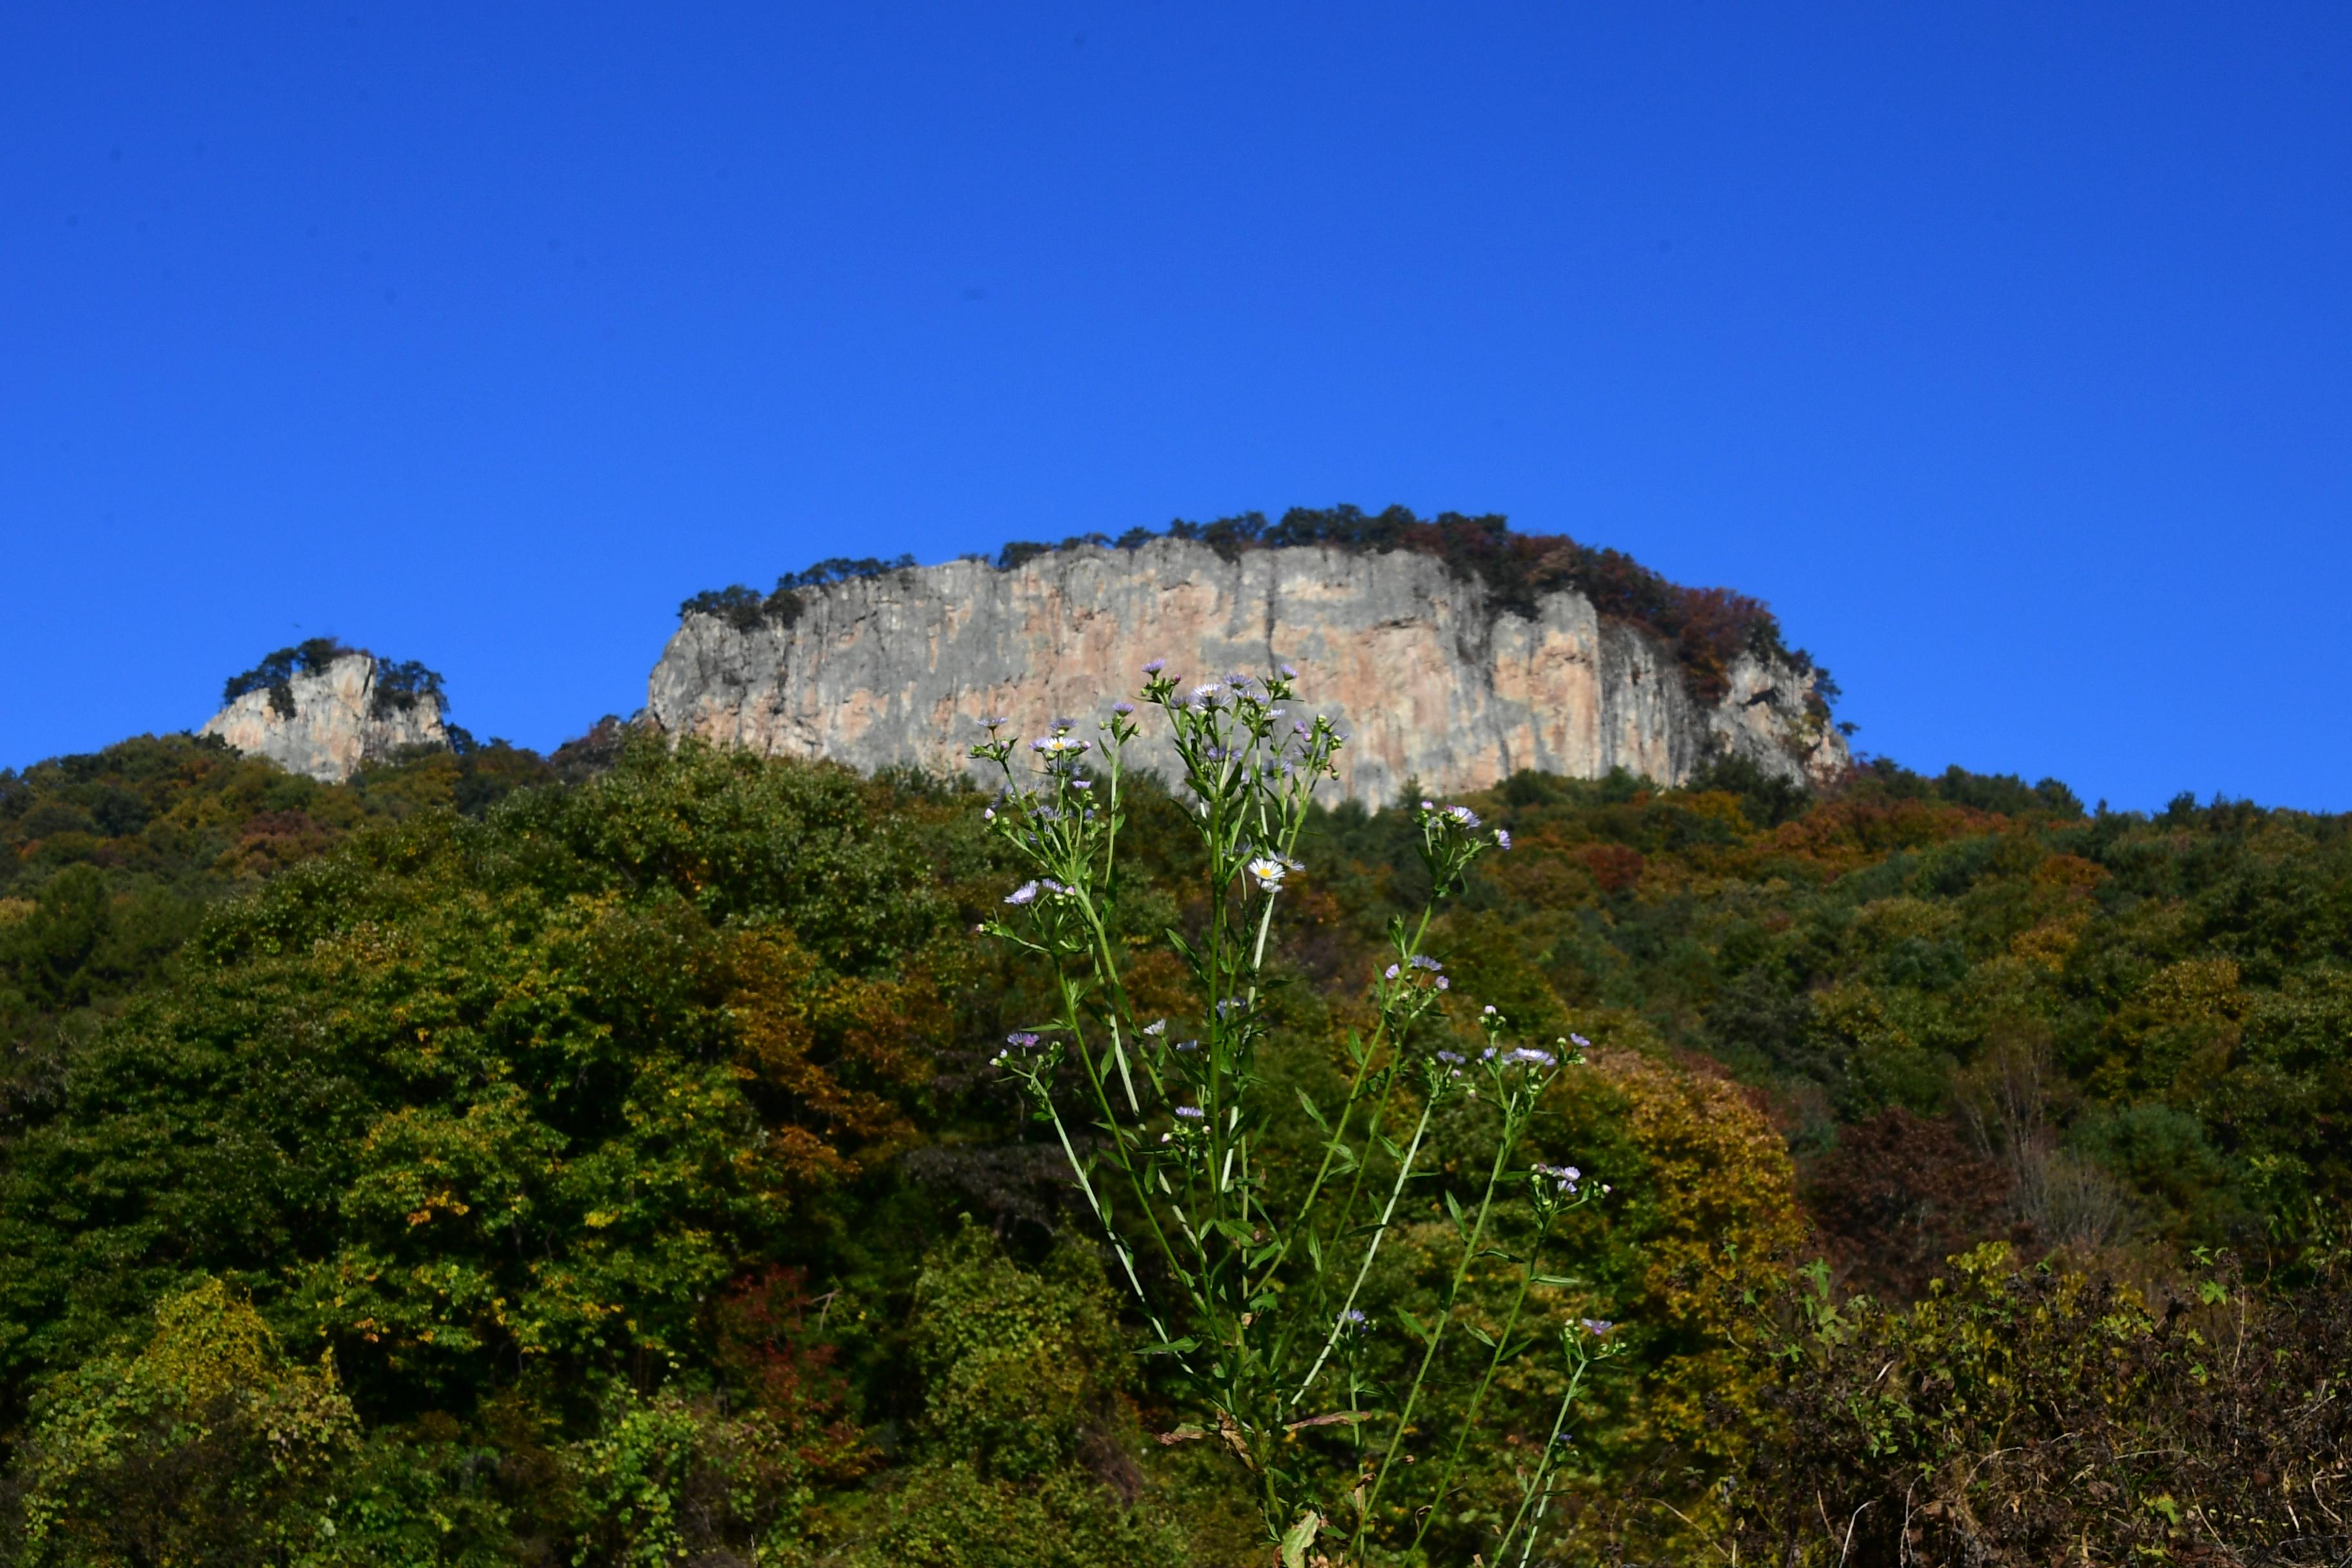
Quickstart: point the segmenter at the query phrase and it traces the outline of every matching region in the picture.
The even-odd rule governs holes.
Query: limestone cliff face
[[[1805,715],[1811,675],[1743,658],[1719,702],[1695,700],[1669,647],[1646,631],[1600,616],[1580,594],[1546,595],[1532,619],[1495,610],[1478,581],[1454,578],[1432,556],[1302,548],[1252,551],[1229,563],[1201,543],[1161,538],[1133,551],[1086,548],[1055,552],[1006,573],[967,560],[804,590],[800,616],[746,630],[713,615],[687,616],[649,679],[649,715],[667,731],[773,754],[832,758],[866,770],[893,764],[959,768],[982,715],[1007,714],[1030,735],[1055,714],[1090,719],[1113,699],[1134,692],[1150,658],[1196,679],[1295,664],[1305,709],[1331,714],[1351,740],[1339,756],[1340,793],[1375,805],[1389,803],[1409,778],[1443,793],[1483,787],[1524,768],[1595,778],[1620,766],[1661,783],[1678,783],[1714,753],[1741,754],[1791,780],[1834,772],[1847,758],[1838,733]]]
[[[226,706],[205,725],[200,733],[218,736],[241,752],[268,757],[288,769],[329,783],[347,781],[366,763],[383,759],[407,744],[446,745],[440,701],[427,695],[404,707],[376,704],[377,661],[370,655],[355,652],[340,657],[320,671],[291,675],[288,684],[294,708],[290,716],[277,710],[268,689],[248,692]]]

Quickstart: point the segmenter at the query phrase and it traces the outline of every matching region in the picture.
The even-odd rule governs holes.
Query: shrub
[[[223,1281],[208,1278],[161,1304],[152,1338],[136,1354],[103,1353],[62,1378],[47,1394],[16,1468],[16,1561],[30,1565],[151,1563],[276,1563],[320,1549],[331,1537],[331,1470],[358,1443],[358,1422],[327,1358],[311,1369],[289,1363],[254,1309]]]
[[[2020,1268],[2006,1245],[1990,1244],[1953,1261],[1955,1272],[1909,1311],[1890,1310],[1865,1298],[1835,1301],[1822,1269],[1785,1301],[1777,1372],[1764,1399],[1772,1435],[1753,1448],[1732,1489],[1738,1518],[1729,1550],[1775,1563],[1874,1565],[2154,1561],[2340,1563],[2348,1539],[2336,1495],[2352,1475],[2352,1415],[2342,1397],[2343,1369],[2352,1357],[2352,1290],[2336,1265],[2293,1293],[2250,1289],[2224,1262],[2174,1289],[2150,1290],[2052,1267]]]

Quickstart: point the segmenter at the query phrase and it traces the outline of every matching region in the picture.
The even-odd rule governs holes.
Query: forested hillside
[[[610,731],[551,760],[503,746],[419,756],[330,788],[187,739],[142,740],[0,778],[0,1011],[10,1048],[0,1141],[0,1556],[30,1563],[1265,1563],[1275,1557],[1232,1456],[1181,1431],[1197,1415],[1121,1289],[1055,1141],[992,1061],[1054,1011],[1042,973],[973,928],[1002,916],[1025,874],[971,786],[663,745]],[[2344,819],[2183,799],[2159,816],[2086,811],[2063,786],[1875,765],[1816,795],[1729,767],[1674,791],[1524,774],[1459,804],[1504,834],[1427,932],[1446,982],[1436,1038],[1473,1051],[1485,1006],[1537,1039],[1582,1039],[1528,1130],[1530,1158],[1580,1168],[1594,1197],[1560,1222],[1571,1266],[1510,1304],[1498,1270],[1470,1271],[1461,1321],[1508,1344],[1511,1321],[1608,1342],[1568,1431],[1539,1562],[2341,1560],[2347,1423],[2334,1394],[2352,1339],[2340,1263],[2352,1093],[2352,837]],[[1307,819],[1269,960],[1265,1060],[1288,1107],[1265,1129],[1269,1191],[1311,1173],[1396,918],[1429,892],[1415,812],[1345,807]],[[1368,1405],[1386,1399],[1433,1305],[1491,1105],[1469,1098],[1432,1118],[1433,1173],[1407,1188],[1346,1352]],[[1185,1027],[1183,973],[1161,939],[1207,918],[1182,801],[1130,782],[1116,947],[1139,1007]],[[1372,1522],[1374,1561],[1471,1562],[1508,1501],[1471,1486],[1444,1498],[1418,1557],[1411,1499]],[[1508,1468],[1544,1450],[1559,1374],[1531,1359],[1507,1364],[1486,1408]],[[1443,1365],[1417,1430],[1449,1432],[1475,1392]]]

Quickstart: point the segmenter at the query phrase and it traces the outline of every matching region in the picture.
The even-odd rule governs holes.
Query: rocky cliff
[[[206,723],[199,733],[218,736],[241,752],[268,757],[286,768],[330,783],[349,780],[364,763],[387,758],[404,746],[447,744],[441,700],[429,693],[391,701],[380,700],[380,661],[365,652],[346,652],[319,669],[291,674],[278,689],[257,689],[235,699]]]
[[[893,571],[803,591],[787,616],[686,615],[649,679],[648,714],[667,731],[776,754],[832,758],[859,767],[959,768],[982,715],[1009,714],[1031,734],[1055,714],[1090,715],[1138,686],[1147,659],[1198,678],[1295,664],[1306,706],[1332,715],[1352,739],[1339,758],[1341,793],[1377,805],[1391,801],[1409,778],[1444,793],[1485,786],[1524,768],[1595,778],[1620,767],[1664,784],[1679,783],[1713,755],[1746,756],[1779,777],[1823,776],[1846,763],[1843,741],[1810,706],[1814,675],[1779,661],[1743,656],[1729,671],[1728,690],[1712,702],[1696,697],[1668,646],[1648,630],[1600,616],[1580,593],[1543,594],[1531,617],[1497,609],[1482,584],[1426,554],[1301,547],[1247,551],[1229,561],[1200,542],[1163,537],[1132,549],[1058,550],[1003,572],[978,560]]]

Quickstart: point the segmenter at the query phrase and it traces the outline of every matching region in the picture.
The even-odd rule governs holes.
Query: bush
[[[1955,1274],[1909,1311],[1892,1311],[1864,1298],[1835,1302],[1822,1270],[1785,1302],[1777,1373],[1765,1396],[1770,1436],[1755,1447],[1734,1485],[1736,1551],[1763,1562],[1851,1565],[2157,1561],[2340,1563],[2352,1535],[2336,1519],[2336,1493],[2352,1473],[2352,1416],[2341,1396],[2343,1368],[2352,1357],[2352,1286],[2333,1265],[2297,1292],[2250,1289],[2225,1263],[2176,1288],[2153,1290],[2054,1268],[2023,1268],[1997,1243],[1954,1259]]]
[[[17,1461],[12,1512],[17,1562],[29,1565],[152,1563],[277,1563],[320,1550],[333,1537],[331,1471],[358,1444],[358,1422],[327,1358],[311,1369],[290,1363],[252,1307],[221,1280],[208,1278],[162,1303],[152,1339],[136,1354],[103,1353],[58,1381],[43,1400],[37,1425]]]
[[[850,1555],[854,1563],[897,1568],[1175,1568],[1192,1561],[1174,1521],[1148,1489],[1133,1450],[1140,1434],[1120,1393],[1129,1374],[1113,1302],[1097,1258],[1073,1247],[1059,1248],[1038,1272],[1017,1267],[983,1229],[971,1226],[929,1260],[918,1286],[910,1349],[925,1391],[922,1458],[877,1500],[886,1519]]]

